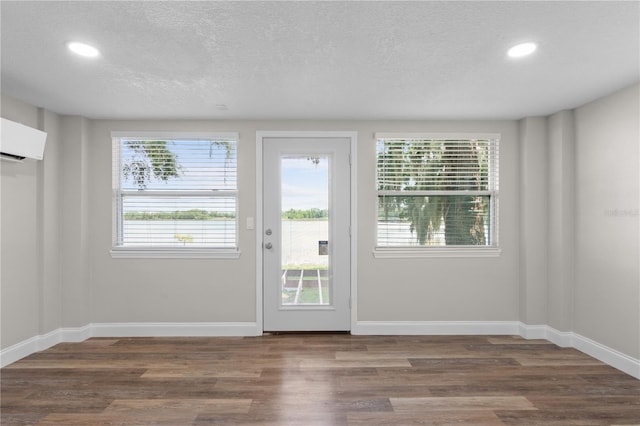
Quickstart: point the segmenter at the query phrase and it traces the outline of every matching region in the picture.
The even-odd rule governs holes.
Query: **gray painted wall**
[[[547,120],[543,117],[530,117],[519,121],[519,137],[520,143],[519,170],[520,182],[519,189],[520,223],[519,234],[520,238],[519,271],[520,296],[519,300],[521,321],[527,324],[546,324],[546,303],[547,261],[546,257],[547,229],[547,147],[546,138]]]
[[[515,121],[445,122],[403,121],[110,121],[58,116],[11,99],[2,97],[2,116],[51,130],[44,162],[2,167],[2,348],[61,327],[74,327],[103,322],[255,322],[255,231],[240,227],[239,241],[242,257],[233,260],[159,259],[112,259],[109,253],[112,229],[111,186],[111,130],[239,131],[239,218],[242,226],[246,217],[256,217],[256,130],[346,130],[358,132],[358,260],[358,320],[366,321],[522,321],[528,324],[547,324],[562,331],[573,331],[639,359],[640,296],[638,286],[638,85],[572,111]],[[471,259],[377,259],[373,257],[375,222],[375,146],[373,135],[377,132],[498,132],[502,134],[500,158],[500,257]],[[615,209],[633,212],[626,216],[612,214]]]
[[[0,162],[1,186],[0,212],[1,254],[0,278],[1,298],[1,347],[5,348],[24,340],[56,330],[61,327],[61,288],[59,254],[59,193],[60,189],[59,180],[60,167],[59,150],[59,117],[55,114],[32,106],[15,99],[3,95],[1,103],[2,117],[48,132],[44,156],[47,161],[26,160],[23,164]]]
[[[572,111],[562,111],[548,117],[547,152],[547,191],[548,196],[546,218],[548,225],[547,233],[543,234],[546,239],[547,282],[546,293],[546,323],[559,331],[573,331],[574,272],[575,218],[575,130],[574,115]]]
[[[575,251],[576,272],[574,300],[574,329],[578,333],[636,358],[640,358],[640,255],[639,246],[640,238],[639,215],[640,199],[640,150],[639,109],[640,89],[636,86],[596,101],[577,109],[575,113],[576,150],[575,155],[576,178]]]
[[[135,130],[240,131],[239,156],[240,225],[244,224],[246,217],[256,217],[255,159],[256,131],[291,129],[316,130],[356,130],[358,134],[358,273],[358,319],[363,320],[404,320],[408,321],[447,320],[518,320],[517,298],[518,212],[517,199],[517,139],[516,124],[512,122],[451,122],[437,123],[421,122],[204,122],[121,122],[97,121],[92,123],[91,167],[93,174],[90,195],[91,238],[89,250],[92,254],[92,308],[95,322],[167,321],[255,321],[255,232],[240,228],[240,260],[209,261],[205,260],[112,259],[109,254],[112,239],[111,198],[111,131]],[[503,257],[495,259],[440,259],[386,260],[373,258],[376,216],[375,169],[375,131],[501,132],[501,174],[505,177],[501,185],[501,222]]]

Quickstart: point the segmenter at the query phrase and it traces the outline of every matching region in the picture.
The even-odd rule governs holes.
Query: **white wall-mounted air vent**
[[[47,133],[1,117],[0,158],[4,160],[15,161],[21,161],[27,158],[39,160],[43,160],[43,157]]]

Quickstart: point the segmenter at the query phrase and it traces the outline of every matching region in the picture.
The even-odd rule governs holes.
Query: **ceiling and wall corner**
[[[504,1],[346,2],[172,2],[62,1],[40,2],[5,1],[1,2],[2,92],[63,115],[79,115],[96,119],[518,119],[529,116],[543,116],[573,108],[638,81],[640,73],[640,3],[617,1],[573,2]],[[100,51],[99,57],[91,59],[72,56],[65,45],[72,40],[91,44]],[[520,42],[536,42],[539,49],[527,58],[509,59],[507,49]]]

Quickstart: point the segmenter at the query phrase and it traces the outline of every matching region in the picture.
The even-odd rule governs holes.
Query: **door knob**
[[[272,249],[273,245],[272,247],[272,243],[268,242],[269,243],[265,243],[264,247],[266,248],[264,249]]]

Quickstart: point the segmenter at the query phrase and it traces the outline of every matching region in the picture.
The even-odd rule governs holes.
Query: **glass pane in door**
[[[281,281],[282,288],[280,306],[319,305],[331,305],[331,293],[329,283],[330,248],[329,233],[329,167],[330,155],[294,155],[288,154],[281,157]]]

